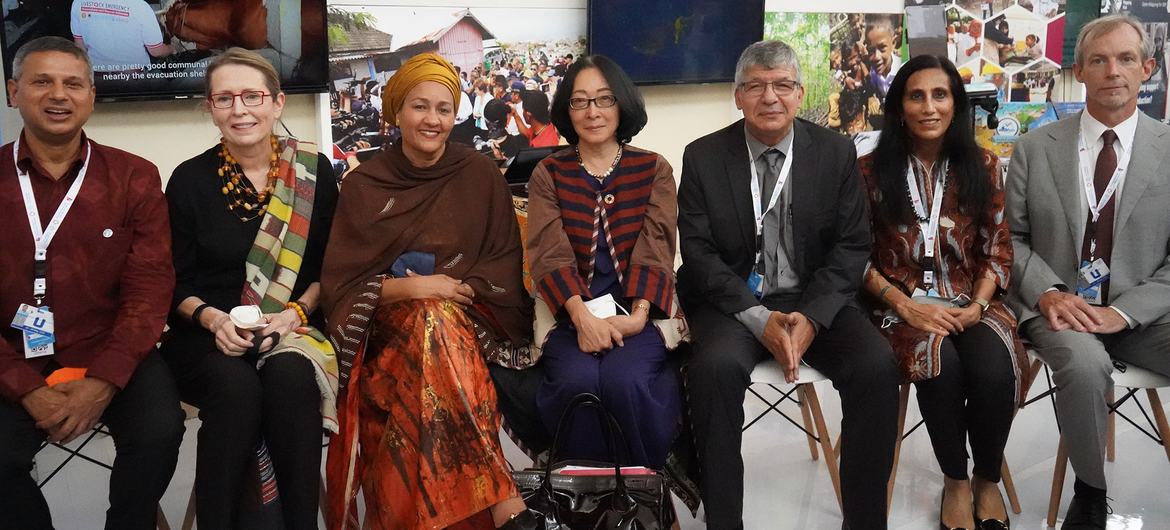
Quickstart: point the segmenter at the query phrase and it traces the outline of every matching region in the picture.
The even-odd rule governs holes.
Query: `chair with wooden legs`
[[[900,390],[898,424],[898,432],[904,433],[896,440],[892,471],[888,485],[887,507],[891,505],[892,498],[896,479],[902,441],[925,423],[921,418],[916,424],[907,431],[905,427],[905,423],[909,401],[910,391],[912,384],[906,383],[901,385]],[[1007,461],[1005,456],[1001,466],[1001,479],[1013,513],[1020,514],[1022,510]],[[1026,369],[1027,375],[1026,381],[1029,390],[1034,382],[1042,366],[1038,360],[1032,357],[1033,361]],[[1027,405],[1048,395],[1043,394],[1020,404],[1015,413],[1017,413]],[[1027,388],[1023,393],[1027,395]]]
[[[1163,447],[1169,462],[1170,460],[1170,425],[1168,425],[1166,412],[1158,393],[1157,389],[1170,387],[1170,377],[1156,373],[1134,365],[1114,360],[1114,369],[1112,376],[1115,387],[1125,388],[1125,392],[1120,399],[1114,399],[1113,393],[1106,397],[1110,400],[1108,421],[1106,457],[1109,462],[1113,462],[1115,457],[1115,443],[1116,417],[1120,417]],[[1068,454],[1062,434],[1058,447],[1053,476],[1047,520],[1048,527],[1055,527],[1067,470]],[[1120,410],[1121,405],[1132,400],[1147,423],[1143,426]],[[1137,394],[1145,389],[1150,410],[1143,406]],[[1050,389],[1046,395],[1058,390],[1049,380]]]
[[[823,460],[829,473],[839,507],[842,505],[840,478],[837,460],[838,452],[828,432],[817,393],[814,384],[829,380],[826,376],[805,364],[800,367],[799,380],[794,383],[785,382],[783,370],[777,361],[770,359],[757,365],[750,376],[751,384],[747,390],[766,405],[766,409],[744,425],[743,432],[774,411],[805,433],[812,460],[818,460],[818,443],[824,456]],[[779,407],[786,401],[792,402],[801,409],[801,421],[797,422]],[[781,396],[774,400],[767,398],[756,389],[754,385],[766,385]],[[787,390],[781,388],[790,386]]]

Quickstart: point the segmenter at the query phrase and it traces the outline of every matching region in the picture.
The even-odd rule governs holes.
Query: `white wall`
[[[143,156],[158,166],[164,182],[176,166],[218,142],[220,132],[212,125],[209,114],[203,109],[201,100],[183,99],[162,101],[99,103],[85,128],[87,135],[95,141]],[[289,129],[300,138],[320,143],[317,115],[317,95],[294,95],[288,97],[284,113],[284,120]],[[5,107],[0,114],[4,142],[12,141],[21,129],[21,118],[15,110]]]

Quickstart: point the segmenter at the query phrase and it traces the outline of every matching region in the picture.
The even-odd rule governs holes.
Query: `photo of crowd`
[[[835,92],[829,96],[827,127],[851,135],[862,132],[881,129],[882,121],[881,106],[891,82],[902,62],[902,16],[886,14],[832,14],[830,18],[832,25],[831,33],[830,68]]]
[[[451,140],[471,145],[505,165],[524,147],[552,147],[562,143],[548,112],[561,78],[572,61],[583,54],[585,30],[582,17],[565,16],[580,10],[566,9],[530,9],[520,18],[508,10],[485,8],[468,9],[342,6],[332,5],[330,15],[339,26],[349,23],[347,40],[330,43],[330,93],[333,158],[340,171],[347,171],[382,148],[395,142],[400,133],[382,119],[382,88],[403,61],[421,52],[437,52],[452,63],[458,72],[464,95],[459,102]]]
[[[61,0],[31,1],[7,0],[3,3],[5,64],[11,64],[12,54],[24,43],[39,36],[54,35],[72,40],[86,49],[94,65],[98,97],[113,97],[127,93],[148,97],[151,92],[172,96],[199,92],[207,60],[224,49],[238,47],[255,50],[276,67],[281,78],[293,89],[298,84],[316,84],[317,90],[324,82],[325,0]]]

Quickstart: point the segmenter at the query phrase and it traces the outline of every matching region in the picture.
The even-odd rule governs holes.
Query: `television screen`
[[[12,78],[12,58],[21,45],[40,36],[53,35],[71,39],[86,47],[94,66],[97,97],[103,100],[132,99],[157,99],[201,95],[207,60],[228,47],[237,46],[256,51],[276,66],[285,93],[324,92],[327,85],[326,0],[3,0],[1,32],[5,78]]]
[[[739,55],[748,45],[763,38],[764,0],[682,0],[590,0],[588,12],[588,44],[590,53],[607,55],[621,65],[637,84],[651,84],[724,82],[733,80],[735,65]]]

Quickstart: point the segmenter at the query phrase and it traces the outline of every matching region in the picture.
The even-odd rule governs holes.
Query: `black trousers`
[[[842,491],[845,521],[850,530],[886,529],[886,487],[891,468],[897,427],[898,373],[889,344],[857,308],[844,307],[829,327],[818,334],[802,359],[830,378],[840,395],[843,409],[841,463]],[[744,466],[741,454],[744,394],[750,383],[750,374],[756,364],[772,356],[753,334],[734,318],[706,304],[687,314],[694,341],[694,354],[687,371],[686,389],[702,474],[701,488],[709,530],[728,530],[742,527]],[[795,304],[765,299],[764,303],[770,310],[791,311]]]
[[[999,482],[1004,448],[1007,441],[1015,409],[1016,379],[1012,363],[1012,354],[997,334],[985,324],[981,323],[955,336],[944,338],[940,352],[941,371],[937,377],[915,383],[919,404],[937,459],[944,474],[951,479],[967,480],[967,443],[969,438],[975,475],[992,482]]]
[[[109,506],[104,527],[109,530],[154,530],[156,521],[157,506],[173,475],[184,430],[184,415],[179,405],[179,397],[170,373],[156,352],[152,352],[140,363],[125,388],[115,394],[100,419],[110,430],[116,450],[109,486]],[[0,528],[40,530],[53,528],[49,507],[31,474],[33,459],[47,435],[35,426],[35,421],[19,403],[0,400]]]
[[[180,347],[168,349],[164,344],[164,356],[172,368],[183,400],[199,408],[202,425],[198,434],[195,488],[197,525],[202,528],[231,529],[241,526],[241,511],[248,509],[239,502],[248,496],[244,490],[247,474],[256,472],[251,458],[262,435],[267,445],[275,470],[285,529],[316,529],[323,431],[320,410],[320,396],[311,362],[296,354],[288,353],[271,356],[259,370],[246,358],[226,356],[217,351],[181,351]]]

